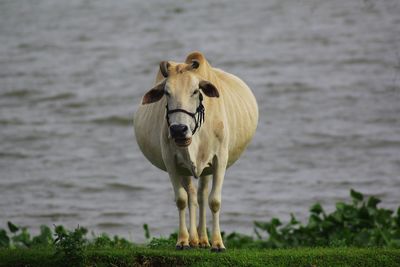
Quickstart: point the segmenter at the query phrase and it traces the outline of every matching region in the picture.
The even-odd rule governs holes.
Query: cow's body
[[[180,228],[177,246],[197,245],[208,246],[208,240],[206,235],[204,202],[207,194],[207,182],[213,175],[213,186],[209,199],[209,204],[214,217],[212,243],[213,249],[218,250],[224,249],[219,230],[219,213],[222,183],[226,169],[236,161],[249,143],[255,132],[258,120],[258,107],[254,96],[245,83],[237,77],[218,69],[212,68],[200,53],[196,52],[189,55],[185,63],[168,62],[169,76],[165,79],[160,71],[157,76],[156,85],[165,81],[168,87],[174,90],[175,95],[180,95],[186,87],[190,88],[200,80],[204,80],[214,85],[220,95],[216,97],[204,97],[205,119],[203,125],[192,135],[188,133],[192,141],[187,147],[178,146],[171,137],[166,118],[166,111],[167,97],[165,96],[156,101],[140,105],[135,115],[134,122],[135,132],[137,141],[143,153],[152,164],[169,173],[175,191],[177,204],[180,211]],[[199,186],[200,218],[199,228],[200,240],[195,226],[197,199],[196,190],[191,181],[190,176],[200,177]],[[190,213],[190,236],[188,236],[184,220],[184,211],[189,199]],[[177,102],[178,108],[185,108],[191,111],[195,108],[181,100]],[[195,69],[186,70],[192,59],[200,62],[200,66]],[[177,119],[182,118],[187,121],[192,118],[184,114],[175,115]]]

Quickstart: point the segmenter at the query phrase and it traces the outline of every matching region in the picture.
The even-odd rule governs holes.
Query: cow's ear
[[[193,59],[191,65],[192,69],[198,69],[200,65],[200,61],[197,59]]]
[[[161,62],[160,63],[160,71],[164,78],[167,78],[169,75],[169,71],[170,63],[167,61],[163,61]]]
[[[158,101],[163,97],[164,93],[165,82],[163,82],[153,88],[145,94],[142,100],[142,103],[143,105],[153,103]]]
[[[219,97],[219,93],[217,88],[211,83],[207,81],[201,81],[199,84],[199,88],[203,91],[206,96],[211,97]]]

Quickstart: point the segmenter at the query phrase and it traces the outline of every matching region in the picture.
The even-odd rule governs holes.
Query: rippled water
[[[131,120],[140,98],[152,85],[159,60],[182,61],[188,52],[198,50],[204,52],[213,65],[238,75],[252,88],[259,102],[260,120],[256,136],[246,153],[227,173],[224,186],[221,225],[223,230],[251,233],[253,220],[268,220],[273,216],[289,218],[290,211],[304,219],[310,204],[319,201],[331,208],[334,201],[347,199],[350,187],[381,197],[385,205],[392,208],[399,205],[400,173],[400,6],[399,0],[363,1],[281,1],[124,1],[86,0],[60,1],[0,0],[0,227],[4,227],[8,219],[36,230],[40,224],[62,224],[72,227],[83,225],[96,231],[121,234],[136,241],[143,240],[142,224],[147,222],[153,235],[167,235],[177,227],[177,214],[173,199],[172,187],[166,175],[148,163],[141,154],[135,142]]]

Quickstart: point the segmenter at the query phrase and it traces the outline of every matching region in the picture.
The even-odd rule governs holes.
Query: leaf
[[[394,239],[390,241],[389,247],[394,248],[398,248],[396,249],[400,248],[400,239]]]
[[[325,231],[327,231],[334,227],[335,225],[332,221],[328,220],[324,220],[321,224],[322,229]]]
[[[52,232],[50,228],[44,225],[41,225],[40,230],[41,228],[40,234],[34,237],[33,236],[32,243],[33,245],[37,245],[46,246],[51,245],[54,241],[52,236]]]
[[[67,233],[63,226],[59,225],[57,226],[55,226],[55,230],[53,231],[55,231],[55,235],[60,236],[66,235]]]
[[[309,221],[307,226],[311,229],[313,229],[318,228],[321,222],[321,220],[317,215],[313,214],[309,217]]]
[[[10,244],[10,239],[7,234],[7,233],[4,229],[0,229],[0,248],[8,248]]]
[[[350,190],[350,194],[353,199],[354,200],[358,202],[358,201],[362,201],[363,199],[363,194],[352,189]]]
[[[336,206],[337,211],[342,212],[344,211],[346,204],[342,202],[338,202],[337,201]]]
[[[150,233],[149,229],[148,224],[143,224],[144,234],[145,234],[145,238],[148,239],[150,238]]]
[[[13,242],[16,243],[17,246],[26,247],[30,247],[31,243],[30,235],[26,228],[22,228],[22,230],[19,234],[12,237]]]
[[[281,222],[278,218],[274,218],[271,220],[271,224],[275,226],[279,226],[283,224]]]
[[[340,212],[339,210],[333,213],[329,216],[328,217],[328,218],[331,222],[332,220],[333,219],[335,223],[343,223],[343,219],[342,212]]]
[[[19,227],[12,223],[13,222],[8,221],[8,223],[7,221],[8,227],[10,231],[10,232],[15,233],[19,230]]]
[[[397,217],[395,219],[397,226],[398,227],[400,228],[400,206],[397,211]]]
[[[376,208],[377,206],[381,201],[381,200],[373,196],[372,196],[368,199],[367,206],[371,208]]]
[[[386,245],[389,245],[390,243],[389,235],[387,230],[385,229],[379,229],[379,231]]]
[[[310,212],[314,213],[318,215],[322,213],[323,213],[323,209],[321,205],[319,204],[321,203],[317,203],[315,204],[310,208]]]
[[[370,214],[368,209],[364,204],[358,211],[358,215],[359,219],[367,221],[370,221],[371,217],[370,219]]]
[[[290,214],[291,218],[290,223],[292,225],[296,225],[300,223],[295,217],[293,213]]]
[[[258,239],[262,239],[262,237],[260,233],[259,232],[255,226],[253,229]]]

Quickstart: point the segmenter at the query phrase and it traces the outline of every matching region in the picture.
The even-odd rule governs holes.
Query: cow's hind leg
[[[182,183],[188,195],[189,207],[189,225],[190,223],[189,232],[189,245],[192,247],[198,247],[199,243],[199,238],[196,226],[196,216],[198,204],[197,199],[197,190],[195,185],[193,182],[191,177],[190,176],[188,177],[182,177]]]
[[[210,247],[210,246],[207,233],[206,220],[206,209],[208,194],[208,185],[210,178],[211,180],[211,175],[207,175],[209,176],[204,176],[200,177],[199,182],[198,190],[199,212],[199,223],[198,227],[199,241],[199,246],[202,248],[206,248]]]
[[[176,248],[179,249],[185,249],[190,248],[189,243],[189,234],[186,226],[186,222],[185,213],[187,205],[188,199],[188,195],[181,183],[179,176],[171,174],[170,173],[170,178],[174,188],[175,198],[175,199],[179,214],[179,224],[178,239],[176,244]]]

